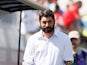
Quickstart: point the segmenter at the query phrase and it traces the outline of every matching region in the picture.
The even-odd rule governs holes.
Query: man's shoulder
[[[61,31],[57,31],[58,35],[56,36],[60,37],[59,36],[63,38],[69,38],[67,34]]]
[[[87,56],[87,51],[81,48],[80,47],[77,53],[77,54],[81,54],[85,56]]]
[[[40,31],[37,32],[29,37],[31,40],[31,38],[34,39],[40,37]]]
[[[81,52],[87,56],[87,51],[86,50],[82,50],[83,51]]]
[[[86,59],[87,57],[87,51],[86,51],[83,49],[81,47],[77,53],[79,59]]]

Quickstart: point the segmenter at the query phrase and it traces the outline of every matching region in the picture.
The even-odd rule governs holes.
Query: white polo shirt
[[[53,36],[49,39],[47,39],[43,38],[42,33],[42,31],[39,31],[39,32],[31,36],[28,40],[24,55],[23,59],[24,61],[22,65],[64,65],[64,61],[73,61],[73,56],[71,43],[68,36],[65,34],[61,32],[57,31],[55,31]]]

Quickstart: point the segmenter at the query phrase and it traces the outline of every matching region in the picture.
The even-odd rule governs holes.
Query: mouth
[[[46,33],[50,33],[54,30],[50,27],[47,27],[42,30]]]

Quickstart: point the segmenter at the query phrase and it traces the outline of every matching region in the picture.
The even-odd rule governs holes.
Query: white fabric
[[[55,32],[53,36],[49,39],[47,39],[43,38],[42,33],[42,31],[39,32],[35,34],[29,38],[27,44],[24,55],[23,59],[24,59],[23,65],[64,65],[64,61],[73,61],[73,55],[72,50],[71,43],[69,39],[66,34],[61,33],[63,32],[55,31]]]

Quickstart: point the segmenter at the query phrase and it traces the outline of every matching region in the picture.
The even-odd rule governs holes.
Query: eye
[[[46,24],[46,21],[42,21],[43,24]]]
[[[49,20],[48,23],[51,23],[53,21]]]

